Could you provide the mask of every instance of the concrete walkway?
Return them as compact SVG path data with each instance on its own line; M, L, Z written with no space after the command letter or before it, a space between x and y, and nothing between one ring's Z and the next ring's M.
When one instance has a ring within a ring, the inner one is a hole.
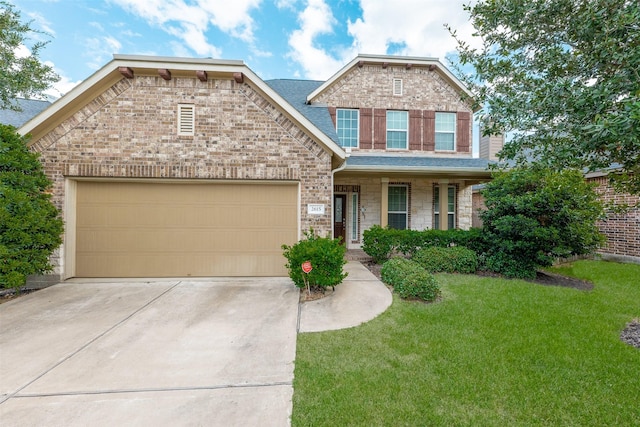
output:
M357 261L349 261L345 266L345 271L349 273L343 283L337 286L332 294L319 300L311 301L301 304L298 332L316 332L341 329L357 326L376 317L387 309L392 304L392 295L388 288L373 275L367 268Z

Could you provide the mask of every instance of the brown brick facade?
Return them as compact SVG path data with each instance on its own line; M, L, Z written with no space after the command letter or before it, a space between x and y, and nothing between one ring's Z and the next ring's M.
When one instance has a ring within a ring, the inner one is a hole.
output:
M331 212L328 208L325 215L308 216L307 203L331 205L331 154L291 121L282 110L247 83L238 83L230 79L210 79L204 83L195 78L177 78L167 81L158 76L137 76L132 79L122 79L96 97L92 101L31 145L32 150L39 152L46 172L53 182L54 204L64 212L65 177L246 180L284 180L300 182L300 226L303 231L311 227L324 235L331 230ZM177 103L193 104L195 108L195 136L177 136Z
M604 254L608 254L627 257L633 257L640 261L640 208L636 207L625 213L608 213L605 219L597 223L600 230L606 237L606 244L599 252ZM609 180L607 176L589 178L588 181L597 184L596 191L601 195L602 199L605 203L614 203L620 205L625 204L630 206L637 205L640 201L640 197L628 194L616 193L609 184Z
M360 141L359 152L386 150L386 110L403 110L409 112L409 142L408 151L435 152L435 145L433 140L435 116L435 112L457 112L457 120L456 153L471 156L471 146L472 136L471 121L472 111L469 105L462 101L461 96L437 71L429 71L428 67L408 67L397 65L367 64L360 67L354 67L315 99L313 103L326 104L332 108L343 108L360 109ZM393 79L403 79L403 95L393 95Z

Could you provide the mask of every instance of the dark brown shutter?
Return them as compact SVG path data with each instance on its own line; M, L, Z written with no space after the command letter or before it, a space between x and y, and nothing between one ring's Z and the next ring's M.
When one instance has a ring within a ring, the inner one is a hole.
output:
M424 123L424 142L423 149L426 151L435 151L435 111L423 111Z
M422 134L421 130L422 120L422 110L409 110L409 150L422 150Z
M359 148L364 149L369 149L373 148L373 141L372 137L373 129L373 108L361 108L360 113Z
M468 153L470 150L470 113L466 112L457 112L457 123L456 134L457 144L456 151L462 153Z
M386 149L386 109L374 109L374 148L383 150Z
M328 107L329 113L331 117L332 121L334 125L334 129L336 126L336 107Z

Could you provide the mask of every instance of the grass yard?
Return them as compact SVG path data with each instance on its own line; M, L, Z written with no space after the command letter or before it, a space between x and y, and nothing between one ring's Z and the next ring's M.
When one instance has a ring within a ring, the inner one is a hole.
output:
M521 281L462 275L437 275L445 298L436 304L403 301L395 296L392 306L378 318L359 327L340 331L299 334L295 371L292 426L640 426L640 350L622 342L619 337L626 324L640 317L640 266L594 261L580 261L552 271L592 281L596 285L592 291L539 285Z

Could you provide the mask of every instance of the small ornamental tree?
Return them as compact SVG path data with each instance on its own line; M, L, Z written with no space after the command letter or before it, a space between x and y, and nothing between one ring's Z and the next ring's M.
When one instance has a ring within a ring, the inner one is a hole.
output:
M347 262L344 257L346 250L345 246L341 244L339 240L328 237L322 238L315 234L314 229L304 232L304 238L292 246L282 245L283 253L288 262L286 266L290 277L298 288L311 287L317 287L324 288L340 284L347 275L342 268ZM302 263L311 262L312 270L308 273L302 272Z
M51 183L43 171L37 155L28 150L25 139L17 133L13 127L0 125L0 287L17 289L24 285L28 275L41 273L52 270L48 257L62 242L63 223L58 211L51 201L51 196L46 191L51 187Z
M493 180L483 190L487 210L482 213L487 250L485 264L487 268L510 277L534 278L538 267L550 266L556 258L592 253L603 241L595 222L602 214L603 208L592 185L586 183L581 171L568 169L560 172L555 172L540 166L529 166L496 173Z

